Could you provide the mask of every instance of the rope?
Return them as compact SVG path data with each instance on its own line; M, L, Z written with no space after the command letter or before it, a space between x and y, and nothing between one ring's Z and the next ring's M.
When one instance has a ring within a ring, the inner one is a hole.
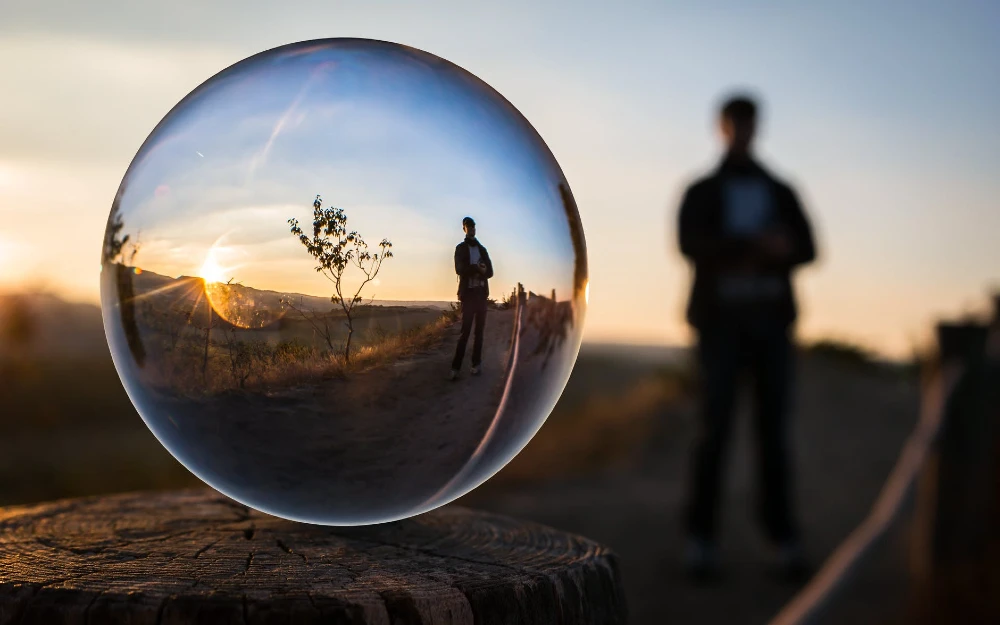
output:
M771 621L769 625L803 625L815 618L837 589L842 586L861 559L870 549L876 540L884 534L893 520L897 518L908 495L920 474L933 448L942 424L946 400L951 394L961 374L961 365L945 365L939 374L932 378L925 392L919 420L904 446L897 462L885 483L869 514L835 550L812 579Z

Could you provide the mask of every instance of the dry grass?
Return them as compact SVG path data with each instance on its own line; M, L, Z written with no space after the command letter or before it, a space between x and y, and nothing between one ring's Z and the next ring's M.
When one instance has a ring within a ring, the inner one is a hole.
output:
M641 456L640 452L656 434L669 407L681 397L684 383L682 376L663 370L637 379L620 392L595 393L573 406L559 405L538 433L518 456L494 478L494 485L516 485L541 479L563 478L601 471L630 468Z
M361 371L390 364L432 348L440 342L449 327L455 322L450 315L443 315L437 320L396 334L386 335L376 342L361 346L351 357L349 365L344 365L344 372Z
M290 387L323 379L338 378L388 365L426 350L438 344L454 321L453 315L444 314L435 320L392 334L381 331L369 332L360 339L348 361L341 352L333 352L297 341L288 341L275 344L259 339L238 339L236 334L222 330L213 331L206 362L204 338L189 337L171 345L161 344L150 349L155 356L148 359L144 375L151 384L190 396L203 396L238 390L267 390Z

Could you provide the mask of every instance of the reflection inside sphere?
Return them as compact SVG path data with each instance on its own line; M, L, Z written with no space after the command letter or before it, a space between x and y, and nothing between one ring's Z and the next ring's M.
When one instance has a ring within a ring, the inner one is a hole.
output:
M175 457L210 485L243 503L284 518L338 525L384 522L424 512L465 494L501 468L526 444L546 418L566 383L578 352L586 304L587 272L583 231L571 192L552 154L524 118L492 88L457 66L415 49L382 42L332 39L284 46L244 60L208 80L176 106L145 141L126 174L111 209L102 256L102 300L106 332L122 382L147 425Z

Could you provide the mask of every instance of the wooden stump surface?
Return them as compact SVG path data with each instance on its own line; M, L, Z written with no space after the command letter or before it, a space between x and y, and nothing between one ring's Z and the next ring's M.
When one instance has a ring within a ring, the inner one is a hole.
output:
M624 623L626 610L615 554L590 540L529 523L451 505L405 521L365 527L335 528L290 522L254 511L212 491L195 490L165 493L146 493L67 500L35 505L0 508L0 625L11 623L248 623L453 624Z

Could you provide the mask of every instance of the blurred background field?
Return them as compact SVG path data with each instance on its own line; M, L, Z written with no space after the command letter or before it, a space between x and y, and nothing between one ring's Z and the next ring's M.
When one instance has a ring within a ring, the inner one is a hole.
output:
M746 415L741 414L725 505L723 556L732 569L725 594L691 587L680 574L682 511L688 449L695 431L694 378L688 352L683 348L586 343L561 400L540 432L506 468L457 503L509 514L577 532L607 544L620 554L634 623L675 622L722 623L736 610L747 615L747 622L766 622L797 588L760 577L769 558L753 516L755 462ZM197 486L201 483L168 454L138 417L119 381L105 342L99 309L92 305L66 303L50 293L8 294L0 298L0 428L0 505L133 490ZM794 433L799 470L797 488L809 552L817 559L832 550L866 514L917 418L919 399L916 364L873 361L862 348L828 341L802 349ZM844 600L853 622L885 623L905 605L907 588L901 536L897 547L888 549L872 574L877 580Z
M3 436L0 440L0 505L135 489L180 487L199 483L160 446L135 411L119 379L107 347L99 308L93 305L68 303L47 292L0 295L0 392ZM512 487L604 469L627 468L657 431L660 413L679 398L689 380L685 351L673 348L586 344L563 397L546 426L532 442L494 481Z

